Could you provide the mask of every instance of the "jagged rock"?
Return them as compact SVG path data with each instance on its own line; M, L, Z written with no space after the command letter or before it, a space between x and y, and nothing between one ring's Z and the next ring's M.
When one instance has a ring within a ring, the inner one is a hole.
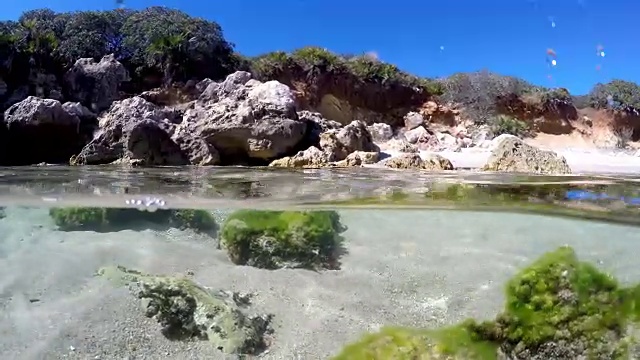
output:
M307 134L305 137L305 141L310 146L320 147L320 135L323 133L333 129L340 129L343 125L336 121L325 119L320 113L303 110L298 112L298 116L301 121L305 121L308 125Z
M487 163L482 170L487 171L496 171L517 172L554 175L557 174L570 174L571 170L565 158L552 151L542 150L527 144L517 137L505 134L498 137L492 141L495 144Z
M170 138L174 131L175 113L169 110L163 110L140 97L135 97L114 102L108 111L99 118L99 128L93 139L79 153L70 160L73 165L92 164L104 164L117 161L148 165L182 165L189 164L187 157L181 153L181 149Z
M372 137L368 130L366 124L362 121L356 120L340 129L333 129L321 134L320 145L323 151L328 154L329 161L338 161L346 159L349 154L356 151L373 152L379 152L378 146L374 144Z
M162 334L169 339L187 341L193 339L205 340L225 354L256 355L267 348L265 337L274 331L270 325L272 318L270 314L248 316L245 309L251 305L251 296L220 290L215 291L201 286L186 278L147 275L137 271L118 266L99 269L97 274L119 284L129 284L131 289L142 301L146 317L155 318L162 327Z
M219 151L223 162L231 163L245 160L262 161L274 159L290 153L303 141L307 130L307 122L299 119L296 110L293 94L287 86L275 81L261 82L250 80L246 84L242 84L248 73L239 75L235 73L228 76L223 84L211 83L204 92L214 94L212 88L216 88L215 93L219 101L199 101L193 109L189 109L185 114L183 123L179 126L178 131L185 132L198 136Z
M218 101L222 98L230 98L234 100L239 100L246 95L243 86L253 78L249 72L241 71L237 71L227 76L225 80L221 83L212 82L208 84L200 96L199 101L205 102ZM248 85L251 87L259 84L259 82Z
M419 150L417 146L408 142L402 138L397 139L392 139L386 143L382 144L381 147L382 149L390 151L394 151L404 153L417 153Z
M453 170L454 168L451 161L437 154L429 154L426 159L422 159L420 155L415 153L406 153L395 157L390 158L384 161L383 165L390 168L399 169L423 169L432 171Z
M406 130L411 130L423 125L425 121L424 122L424 118L421 114L414 112L410 112L406 114L404 118L404 122Z
M6 128L6 139L2 145L6 147L6 151L11 152L11 158L1 159L4 163L12 165L24 165L44 162L49 163L66 163L69 157L81 149L85 141L87 134L83 134L80 130L81 119L73 113L68 112L58 100L46 99L30 96L8 108L4 114L4 124Z
M111 54L104 56L98 63L92 58L82 58L77 60L73 66L65 75L65 80L69 87L69 94L71 99L82 103L97 112L108 109L112 102L119 98L118 88L121 83L130 80L129 75L125 67Z
M223 83L210 83L200 99L178 110L174 108L161 108L140 97L136 97L116 102L99 118L99 129L94 139L71 162L75 164L102 164L116 161L141 165L183 165L187 164L204 165L248 163L252 161L266 161L286 155L302 145L308 132L309 119L299 119L290 89L286 86L274 81L263 83L250 79L250 73L237 72L228 76Z
M305 168L316 168L329 166L328 156L322 150L312 146L305 150L299 152L293 156L277 159L271 162L268 166L275 167L282 167Z
M419 126L412 129L405 132L404 131L404 136L407 141L412 144L415 144L419 142L425 142L428 138L432 137L431 136L427 130L423 127Z
M371 134L374 141L381 142L386 142L392 139L394 133L393 129L390 125L383 123L375 123L367 127L367 128Z

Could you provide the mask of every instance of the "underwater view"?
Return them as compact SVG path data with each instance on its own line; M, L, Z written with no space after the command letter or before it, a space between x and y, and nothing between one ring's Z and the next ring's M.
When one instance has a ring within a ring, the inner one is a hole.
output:
M640 2L629 0L531 0L374 2L325 0L195 2L142 0L4 1L0 9L0 360L640 360L640 45Z
M149 169L39 167L6 169L0 172L0 192L4 205L0 222L0 280L0 357L10 359L333 359L624 359L639 357L640 269L637 265L640 185L634 177L559 176L464 173L416 173L376 169L351 170L351 177L333 169L274 170L267 168L165 168Z

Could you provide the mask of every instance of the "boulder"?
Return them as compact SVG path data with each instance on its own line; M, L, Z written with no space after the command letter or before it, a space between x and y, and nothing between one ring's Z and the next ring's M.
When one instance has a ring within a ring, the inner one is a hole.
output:
M341 129L332 129L320 135L320 148L327 154L330 161L338 161L346 159L349 154L356 151L373 152L379 152L379 147L373 143L373 139L367 128L366 124L362 121L356 119Z
M80 150L90 135L82 132L80 117L68 106L63 106L58 100L46 99L30 96L10 107L4 112L4 127L3 131L6 138L2 145L4 147L2 163L9 165L26 165L38 163L66 163L69 157Z
M113 54L104 56L98 63L92 58L84 58L78 59L72 67L65 75L65 82L67 83L69 96L71 100L80 102L96 112L108 109L112 102L119 98L119 87L121 83L130 80L129 75L123 64L116 60Z
M552 151L542 150L527 144L519 138L512 135L503 134L493 140L493 148L490 157L482 170L487 171L519 172L526 173L552 175L567 174L571 174L571 170L565 158Z

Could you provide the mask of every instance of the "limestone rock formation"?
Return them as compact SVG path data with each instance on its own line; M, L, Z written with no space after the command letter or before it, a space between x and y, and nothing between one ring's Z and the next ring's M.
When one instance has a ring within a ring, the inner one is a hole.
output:
M307 118L299 118L291 90L283 84L273 81L264 83L251 79L247 72L238 72L228 76L223 83L210 83L197 101L192 102L180 108L157 106L139 96L114 102L110 108L100 116L98 130L95 137L72 160L72 164L103 164L117 161L137 165L207 165L264 162L291 154L305 143L311 142L314 135L308 130L322 125Z
M571 170L565 158L552 151L541 150L525 143L520 139L511 135L502 135L493 140L496 145L492 151L487 163L483 168L484 171L496 171L517 172L554 175L563 174L570 174Z
M366 125L363 121L355 120L344 127L340 129L329 130L321 135L320 141L320 145L323 151L327 153L330 161L338 161L346 159L349 154L356 151L373 152L379 152L379 147L374 144L372 137Z
M65 80L68 85L71 100L80 102L97 112L108 109L112 102L119 98L119 87L121 83L130 80L129 75L127 70L120 62L116 60L114 54L104 56L98 63L92 58L82 58L77 60L73 66L65 75Z
M64 163L72 155L80 150L90 135L90 129L86 129L85 125L94 119L91 113L72 103L63 105L58 100L46 99L30 96L8 108L4 114L4 127L3 131L6 138L2 145L4 149L0 162L16 165L26 165L43 162L52 163Z
M451 170L455 169L451 161L437 154L430 154L426 156L426 159L422 159L420 155L416 153L404 153L398 156L389 158L383 162L384 166L395 169L422 169L434 171Z

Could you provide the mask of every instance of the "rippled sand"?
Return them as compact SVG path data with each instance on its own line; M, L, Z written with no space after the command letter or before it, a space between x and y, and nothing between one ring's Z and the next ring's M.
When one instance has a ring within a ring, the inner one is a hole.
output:
M636 228L538 216L495 213L440 211L386 211L356 210L342 211L343 222L350 228L344 234L349 252L344 258L341 270L316 273L304 270L263 270L231 264L214 240L188 232L173 230L162 233L152 231L105 233L56 231L45 209L8 208L6 218L0 220L0 322L0 359L226 359L206 342L171 342L163 338L155 321L144 317L139 301L125 288L116 288L101 278L91 276L101 266L118 264L157 274L185 274L192 271L195 280L206 286L236 291L257 293L252 310L261 313L274 313L275 333L265 359L326 359L344 344L357 338L361 333L385 324L432 326L454 322L469 316L483 318L492 316L501 308L503 283L515 272L544 252L565 244L573 245L582 258L596 262L601 268L612 271L623 281L640 281L640 271L636 259L640 247Z

